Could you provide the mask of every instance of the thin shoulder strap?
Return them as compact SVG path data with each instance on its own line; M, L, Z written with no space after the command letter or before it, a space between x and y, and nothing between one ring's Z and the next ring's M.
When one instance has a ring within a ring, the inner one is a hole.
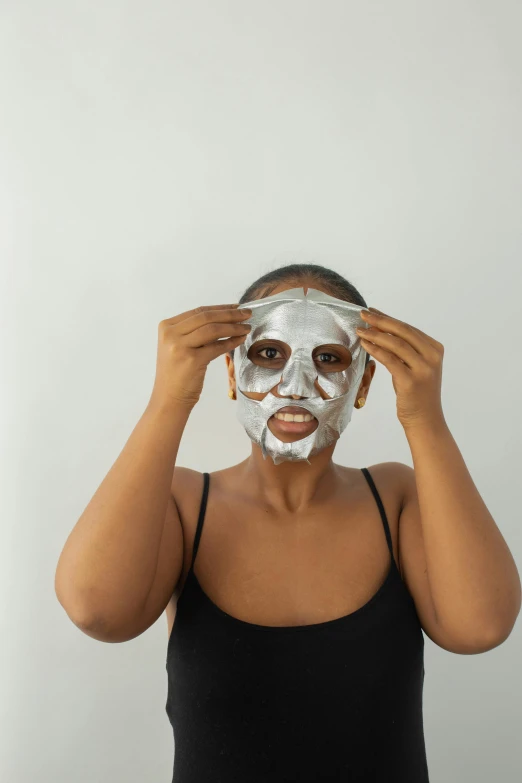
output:
M363 467L361 470L365 477L368 483L376 501L379 509L384 528L389 550L394 559L392 540L388 522L382 501L372 477L368 469Z
M194 563L196 557L203 526L207 502L209 486L209 473L203 473L204 481L201 501L200 506L199 514L193 547L192 560L190 569L193 569Z

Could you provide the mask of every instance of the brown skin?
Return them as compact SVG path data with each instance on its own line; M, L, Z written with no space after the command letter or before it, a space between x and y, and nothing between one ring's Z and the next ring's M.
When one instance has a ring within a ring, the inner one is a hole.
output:
M359 468L348 468L335 464L332 459L335 443L310 458L310 462L283 462L276 466L270 458L264 459L260 447L252 442L250 456L239 464L211 474L209 501L195 571L205 591L217 605L239 619L266 625L291 625L316 623L348 614L367 602L383 582L390 566L389 553L378 509L367 483ZM169 634L175 617L176 600L183 588L190 564L202 485L200 473L178 467L173 480L173 494L184 529L185 552L182 575L167 610ZM394 555L398 562L398 521L403 492L403 482L397 478L394 462L370 467L385 506L392 534ZM356 399L367 398L377 363L370 359L363 376ZM233 361L225 355L230 388L237 392ZM278 432L276 436L287 443L304 436ZM275 288L272 295L296 286L293 280ZM314 280L303 285L306 292L310 286L329 292ZM247 393L250 398L262 400L267 394ZM316 381L316 388L323 399L329 397ZM350 364L340 355L339 370ZM281 398L276 385L270 392ZM293 395L287 398L289 405L299 396ZM320 346L325 353L334 346ZM338 353L347 352L340 346L335 346ZM274 423L269 419L268 426L273 431Z
M69 535L58 563L55 579L56 596L73 622L87 634L106 643L133 639L150 627L165 610L171 628L178 596L190 564L202 485L202 474L176 465L179 444L189 417L201 395L207 364L245 340L247 316L234 305L202 306L159 323L156 379L150 401L122 450ZM209 501L195 572L210 600L237 618L263 625L309 625L349 614L366 603L383 582L391 562L377 505L360 469L343 467L332 462L334 444L306 462L272 464L253 443L250 456L239 464L211 474ZM371 327L364 332L366 351L390 372L397 397L397 415L407 438L415 468L394 461L369 467L382 499L390 526L394 555L426 634L441 647L459 653L479 653L501 644L512 630L521 606L521 585L514 559L475 485L444 418L440 399L443 345L417 328L374 310L363 316ZM367 368L357 396L367 396L375 368L373 361ZM229 382L236 382L228 358Z
M347 468L334 463L332 457L336 442L310 458L310 462L283 462L276 466L270 458L264 459L259 445L251 442L251 455L238 465L211 473L209 499L195 569L197 578L211 600L234 617L263 625L304 625L327 621L351 613L366 603L383 583L390 566L390 558L382 523L375 500L359 468ZM202 486L201 473L183 468L176 468L172 489L184 531L184 553L182 575L166 612L170 635L175 617L177 600L183 588L190 565ZM369 466L382 498L391 530L395 560L399 564L399 519L405 486L398 463ZM376 366L375 360L369 360L355 398L367 397ZM234 364L227 353L225 357L230 388L237 394ZM296 286L296 281L289 281L273 290L272 295ZM278 432L277 437L287 442L304 437ZM329 293L315 280L302 284L306 292L310 286ZM316 380L316 387L323 398L329 397ZM266 394L246 393L252 399L262 399ZM281 398L276 386L270 392ZM298 396L288 397L289 406ZM268 427L272 430L274 423L269 419ZM326 352L329 346L320 346Z
M209 504L195 570L202 587L214 603L239 619L264 625L312 624L349 614L366 603L383 582L390 564L383 531L374 498L359 469L339 467L332 459L335 443L306 462L284 462L275 466L253 442L250 456L238 465L211 474ZM384 504L391 531L394 555L404 581L413 598L423 630L438 646L463 655L484 652L501 644L509 636L519 613L522 599L519 575L512 554L478 491L444 419L440 398L443 345L418 329L373 309L366 319L371 327L365 347L390 372L397 397L397 414L410 446L414 467L392 462L369 467ZM174 619L176 598L182 588L189 567L202 482L200 473L178 469L171 487L184 529L185 548L182 575L166 613L170 630ZM367 397L376 366L373 360L367 366L356 398ZM226 355L229 387L237 391L233 362ZM274 289L274 294L295 286L295 280ZM278 437L290 441L304 435L284 437L279 431ZM266 395L248 394L257 400Z
M301 495L293 494L291 485L278 482L264 494L260 489L261 480L250 469L250 457L238 465L210 473L209 498L194 571L204 591L219 608L245 622L271 626L305 625L328 621L351 613L367 603L384 581L390 567L390 556L378 508L360 469L327 464L316 484L314 496L305 482L299 484ZM180 467L175 473L172 490L183 527L184 552L182 574L166 612L169 635L175 619L177 600L184 586L190 565L202 488L202 473ZM368 466L382 498L390 526L395 560L399 562L398 527L404 483L396 469L398 462ZM170 531L166 531L162 547L168 548Z

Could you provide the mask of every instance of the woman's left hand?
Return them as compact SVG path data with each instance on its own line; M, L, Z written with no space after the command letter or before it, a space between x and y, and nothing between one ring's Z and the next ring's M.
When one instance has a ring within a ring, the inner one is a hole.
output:
M357 330L361 340L362 347L374 358L385 366L391 373L393 386L397 396L397 416L404 427L438 424L444 421L441 399L442 368L444 349L442 344L415 327L389 316L370 306L368 313L361 311L361 318L369 324L369 328Z

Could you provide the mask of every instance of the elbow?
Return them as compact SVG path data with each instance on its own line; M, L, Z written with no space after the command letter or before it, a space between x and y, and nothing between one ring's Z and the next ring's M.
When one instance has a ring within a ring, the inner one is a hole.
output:
M487 646L484 651L488 650L492 650L496 647L498 647L502 644L508 639L511 634L511 632L515 626L515 622L511 625L507 626L503 626L500 628L495 628L489 636L486 642Z
M89 600L80 595L79 591L75 589L73 580L64 578L58 568L55 575L54 590L57 600L64 610L70 620L79 628L85 631L90 628L96 626L97 620L93 608L89 604Z
M519 615L521 610L522 600L522 593L520 580L517 573L517 579L514 588L510 590L503 601L499 605L496 613L496 617L489 623L489 632L486 636L485 642L488 650L499 646L507 640L516 624Z
M85 605L74 604L64 600L56 593L58 600L68 617L75 626L86 635L98 641L110 643L125 641L133 637L127 637L117 630L114 624L107 622L106 618L89 610Z
M95 625L96 621L92 614L88 611L87 607L76 600L72 600L70 594L64 595L59 589L55 588L55 594L58 601L64 610L69 619L81 630L85 630Z
M68 591L60 590L59 586L55 584L55 593L58 601L73 624L86 635L98 641L109 643L119 643L131 640L140 634L146 626L142 627L140 614L129 617L116 616L106 610L100 611L99 606L86 598L82 599Z
M521 604L520 594L512 606L506 608L501 617L497 618L496 622L491 623L489 632L484 639L484 651L490 650L503 644L510 636L516 624L517 619L520 613Z
M479 625L465 629L461 626L457 629L452 629L437 622L436 626L423 626L423 630L437 645L450 652L465 655L472 655L487 652L503 644L509 637L515 625L519 610L518 608L516 612L512 612L508 619L505 614L502 618L498 618L493 622L486 623L482 621Z
M515 626L520 612L521 606L520 599L516 605L509 618L498 624L492 631L491 636L492 642L494 642L494 646L498 646L507 640Z

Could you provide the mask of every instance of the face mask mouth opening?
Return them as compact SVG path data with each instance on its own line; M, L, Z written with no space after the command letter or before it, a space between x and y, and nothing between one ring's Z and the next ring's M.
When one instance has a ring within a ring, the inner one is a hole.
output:
M285 406L276 411L269 417L270 419L277 418L279 422L285 420L290 422L295 421L299 422L302 419L310 419L310 421L318 421L312 412L305 407L289 406ZM297 419L294 417L301 417Z
M283 442L288 443L288 438L293 439L289 442L297 442L301 439L310 436L319 426L319 420L312 414L304 411L296 414L287 414L276 411L267 421L267 426L274 436Z

